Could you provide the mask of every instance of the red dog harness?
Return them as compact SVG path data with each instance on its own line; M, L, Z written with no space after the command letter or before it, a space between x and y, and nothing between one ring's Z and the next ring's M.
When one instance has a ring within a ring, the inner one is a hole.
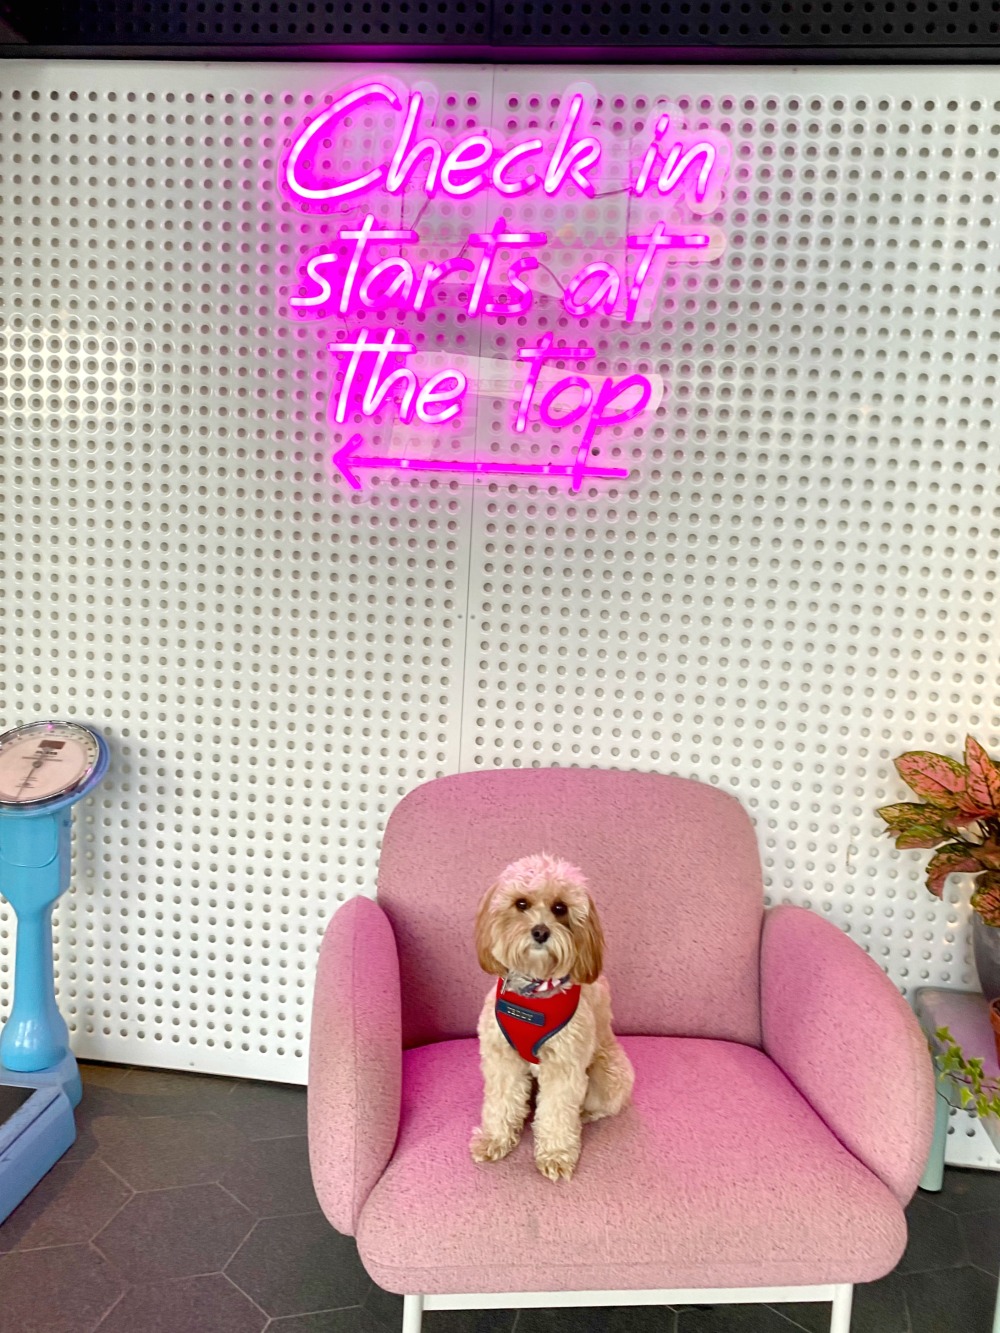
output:
M581 988L578 983L547 997L539 995L526 996L513 992L504 993L505 982L502 977L497 984L495 1011L498 1024L506 1039L523 1059L533 1064L539 1063L537 1054L542 1044L568 1024L577 1010Z

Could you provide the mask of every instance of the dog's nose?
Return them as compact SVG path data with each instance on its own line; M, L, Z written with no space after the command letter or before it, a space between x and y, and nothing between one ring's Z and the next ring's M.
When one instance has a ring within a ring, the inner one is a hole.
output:
M531 934L534 941L539 944L544 944L548 939L550 935L549 929L543 925L537 925L532 928Z

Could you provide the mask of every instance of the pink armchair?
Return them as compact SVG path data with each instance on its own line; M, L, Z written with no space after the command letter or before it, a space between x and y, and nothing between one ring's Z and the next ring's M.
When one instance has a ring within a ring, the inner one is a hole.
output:
M363 1265L380 1286L404 1295L404 1333L418 1333L423 1309L831 1300L833 1333L849 1330L852 1284L876 1279L894 1267L906 1243L904 1212L929 1153L935 1093L927 1045L907 1005L876 963L841 932L810 911L786 906L764 911L759 859L752 825L738 801L708 785L654 774L574 769L486 771L437 779L407 795L388 821L380 860L377 903L356 897L336 912L322 946L314 1005L309 1090L309 1142L314 1181L324 1213L339 1231L356 1236ZM481 1091L475 1024L489 981L478 969L471 928L479 896L505 864L536 849L563 855L582 867L594 889L606 935L616 1026L637 1073L633 1105L619 1117L585 1126L582 1159L572 1182L551 1184L532 1165L530 1137L504 1162L477 1166L468 1153L469 1132L478 1122Z

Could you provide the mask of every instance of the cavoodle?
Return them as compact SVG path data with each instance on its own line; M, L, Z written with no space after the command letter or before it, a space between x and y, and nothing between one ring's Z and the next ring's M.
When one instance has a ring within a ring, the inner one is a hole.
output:
M484 1004L478 1027L484 1088L481 1122L472 1134L471 1153L476 1162L498 1161L508 1155L518 1143L529 1112L534 1080L538 1090L532 1127L536 1166L550 1180L570 1179L581 1154L581 1124L615 1114L628 1104L634 1080L632 1066L612 1033L610 991L602 974L604 941L598 914L579 869L548 854L535 854L511 864L484 896L476 920L476 942L481 968L500 979Z

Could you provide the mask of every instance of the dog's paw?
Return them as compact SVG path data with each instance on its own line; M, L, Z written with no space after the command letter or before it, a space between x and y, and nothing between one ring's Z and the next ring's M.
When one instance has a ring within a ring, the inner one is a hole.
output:
M535 1162L538 1169L545 1177L553 1181L569 1180L572 1176L579 1159L579 1154L566 1151L560 1152L535 1152Z
M489 1135L480 1128L476 1128L473 1132L470 1143L470 1149L473 1160L478 1163L498 1161L506 1157L514 1148L518 1141L516 1137L498 1138Z

